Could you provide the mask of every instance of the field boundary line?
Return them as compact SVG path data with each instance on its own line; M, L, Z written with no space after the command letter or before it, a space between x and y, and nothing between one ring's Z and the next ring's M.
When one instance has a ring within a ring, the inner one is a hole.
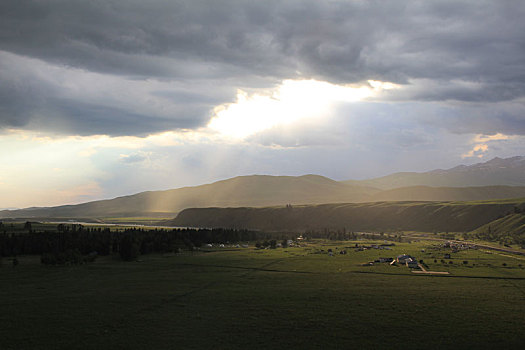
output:
M314 272L304 271L284 270L270 269L264 268L280 261L275 261L268 264L266 264L261 267L250 267L238 266L222 265L202 264L180 263L176 265L183 266L209 267L224 268L238 269L254 271L278 272L287 273L311 274Z
M483 279L506 280L525 280L525 277L509 277L487 276L471 276L453 275L449 274L447 275L440 274L438 275L421 273L417 274L413 274L391 273L380 272L366 271L350 271L347 273L376 274L384 275L399 276L416 277L420 276L427 277L452 278L460 278Z

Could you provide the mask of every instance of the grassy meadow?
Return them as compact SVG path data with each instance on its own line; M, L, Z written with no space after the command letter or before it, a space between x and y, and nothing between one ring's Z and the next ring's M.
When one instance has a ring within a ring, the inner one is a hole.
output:
M249 248L208 248L194 253L145 255L135 262L124 262L113 256L103 257L88 265L72 266L42 266L38 256L21 256L16 268L4 257L0 271L0 349L202 349L265 348L299 349L344 348L373 349L400 347L409 349L480 348L523 348L525 341L523 330L525 320L525 257L485 250L465 250L454 253L432 241L398 243L389 250L371 249L357 252L354 244L367 245L384 242L314 241L298 247L255 250L252 243ZM435 276L412 273L407 267L376 263L372 267L361 264L383 257L393 257L403 253L411 254L426 263L428 271L449 271L450 275ZM442 259L446 253L451 253L451 259ZM328 249L333 249L334 256L327 255ZM337 254L346 249L346 255Z

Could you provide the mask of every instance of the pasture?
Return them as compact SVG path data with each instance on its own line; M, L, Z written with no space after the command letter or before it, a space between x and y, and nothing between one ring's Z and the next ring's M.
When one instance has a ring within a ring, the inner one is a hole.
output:
M19 256L20 265L13 267L5 257L0 268L0 348L5 349L87 349L102 348L125 349L266 349L270 348L297 349L353 348L366 349L401 347L406 349L487 348L524 348L525 336L522 331L525 321L525 257L475 250L466 250L451 254L450 260L442 257L451 250L440 246L435 242L396 243L392 250L372 249L357 252L354 245L370 245L384 242L314 241L296 247L269 249L214 247L192 253L141 256L138 262L123 262L112 256L100 258L92 264L77 266L42 266L38 256ZM433 271L448 271L451 275L439 276L414 274L407 267L376 263L372 267L361 264L383 257L392 257L404 253L410 254L421 260ZM333 256L326 254L332 248Z

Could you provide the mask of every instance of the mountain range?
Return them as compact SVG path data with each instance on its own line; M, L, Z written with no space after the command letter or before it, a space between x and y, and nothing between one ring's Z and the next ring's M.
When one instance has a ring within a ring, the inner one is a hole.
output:
M289 176L273 176L263 175L241 176L204 185L161 191L151 191L105 200L95 201L74 205L67 205L52 207L38 207L14 210L0 210L0 218L122 218L145 217L172 218L178 213L187 208L226 207L263 207L289 204L298 205L336 203L357 203L387 201L463 201L503 199L525 197L525 157L513 157L508 159L495 158L486 162L468 166L462 165L446 170L440 169L422 173L409 172L397 173L375 179L361 180L336 181L319 175Z
M400 172L377 178L365 180L352 180L344 181L344 183L351 184L367 185L380 189L391 189L410 186L456 187L487 186L501 185L514 186L525 186L525 157L521 156L516 156L509 158L501 158L497 157L483 163L478 163L470 166L460 165L447 170L439 169L421 173L415 172Z

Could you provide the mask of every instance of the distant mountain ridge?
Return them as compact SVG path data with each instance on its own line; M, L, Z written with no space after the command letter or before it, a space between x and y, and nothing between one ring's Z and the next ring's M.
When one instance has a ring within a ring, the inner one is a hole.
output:
M465 201L488 200L519 198L525 197L525 187L509 186L448 187L415 186L404 187L376 192L368 197L368 201Z
M521 156L517 156L509 158L501 158L497 157L483 163L478 163L470 166L460 165L447 170L439 169L421 173L415 172L400 172L381 177L364 180L353 180L343 181L344 183L356 185L365 185L374 187L385 190L403 187L414 186L453 187L494 186L498 185L515 186L525 186L525 157Z
M375 179L357 181L353 180L339 182L319 175L289 176L277 176L261 175L241 176L204 185L161 191L151 191L105 200L89 202L76 205L68 205L44 208L30 208L14 210L0 210L0 218L118 218L147 217L172 218L178 213L187 208L224 207L263 207L290 204L297 205L339 203L356 203L382 201L461 201L503 199L525 197L525 157L514 157L506 159L495 158L487 162L468 166L462 165L446 170L439 169L423 173L398 173Z

